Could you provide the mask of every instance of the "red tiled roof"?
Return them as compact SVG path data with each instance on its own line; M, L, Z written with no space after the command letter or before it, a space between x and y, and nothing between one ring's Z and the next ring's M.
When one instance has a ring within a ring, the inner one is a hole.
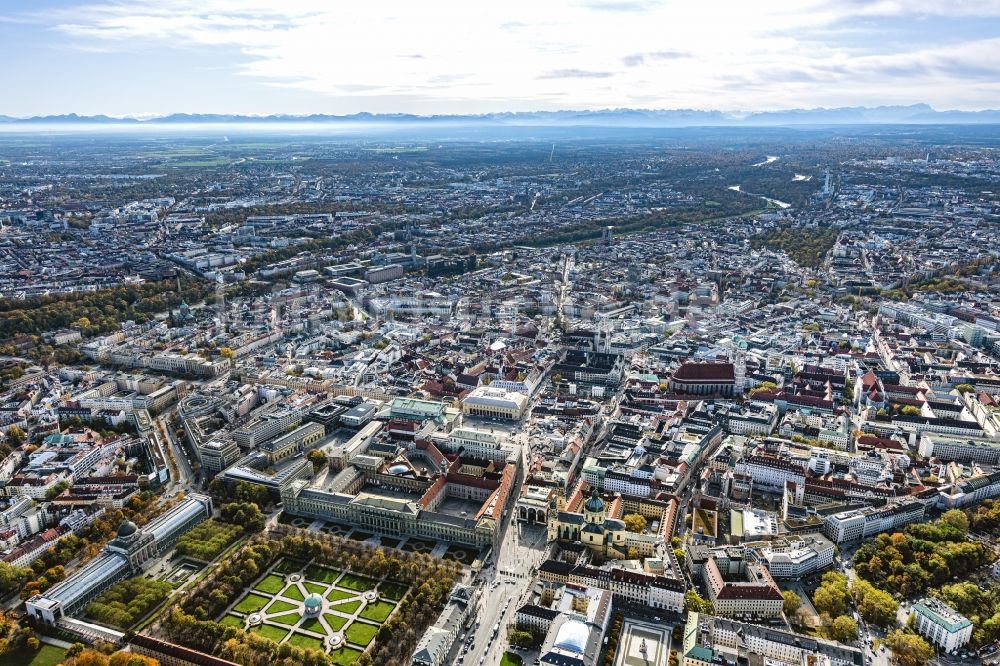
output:
M673 379L684 381L708 381L712 382L725 381L735 381L735 373L733 364L727 362L723 363L713 362L711 363L685 363L681 365L673 375Z

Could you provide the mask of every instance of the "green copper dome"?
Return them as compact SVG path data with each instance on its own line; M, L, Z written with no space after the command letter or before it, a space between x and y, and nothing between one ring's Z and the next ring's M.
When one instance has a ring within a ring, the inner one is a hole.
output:
M593 487L590 496L585 505L585 510L590 513L600 513L604 511L605 505L599 495L596 487Z
M315 593L308 595L304 601L305 612L308 614L314 614L319 612L322 607L322 597Z
M134 523L126 519L119 527L117 531L117 537L122 538L128 538L137 532L138 528Z

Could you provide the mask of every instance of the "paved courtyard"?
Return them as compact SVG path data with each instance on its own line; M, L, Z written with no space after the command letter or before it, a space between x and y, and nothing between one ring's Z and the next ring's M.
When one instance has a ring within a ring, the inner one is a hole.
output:
M667 666L669 661L671 637L670 633L671 627L634 620L626 618L624 622L620 641L615 661L615 666Z

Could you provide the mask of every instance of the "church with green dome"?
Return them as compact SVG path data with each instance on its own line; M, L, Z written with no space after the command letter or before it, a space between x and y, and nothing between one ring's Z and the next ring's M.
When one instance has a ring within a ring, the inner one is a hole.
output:
M586 500L581 502L575 495L583 492L579 488L572 498L567 498L564 490L551 501L548 524L548 539L579 542L593 549L605 552L609 550L624 551L626 547L626 525L617 515L621 513L620 502L612 502L613 506L609 507L596 488L592 487Z

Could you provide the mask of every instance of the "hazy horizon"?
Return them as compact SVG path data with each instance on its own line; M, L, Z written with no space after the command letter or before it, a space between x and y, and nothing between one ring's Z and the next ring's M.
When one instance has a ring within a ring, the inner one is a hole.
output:
M127 3L104 0L14 0L0 9L0 34L13 57L0 74L7 95L0 114L16 117L69 114L144 118L179 113L266 115L351 114L361 112L427 115L629 108L721 110L726 113L927 103L937 109L980 110L1000 107L1000 1L939 3L926 0L782 0L765 3L671 3L652 0L554 0L542 4L518 0L490 7L459 2L409 3L394 1L332 5L321 0L139 0Z
M401 116L423 119L444 118L481 118L506 115L527 117L532 115L640 113L651 114L721 114L726 120L737 122L756 116L801 112L805 113L830 111L865 110L924 107L931 113L953 113L972 114L985 112L1000 111L1000 99L996 107L971 110L948 108L936 108L923 102L902 105L880 104L876 105L793 107L769 109L752 109L737 111L725 111L715 108L615 107L548 109L529 109L521 111L498 110L469 113L425 113L360 111L342 114L317 112L305 113L291 113L278 111L271 113L224 113L205 111L169 111L153 114L118 114L104 113L82 114L72 111L61 113L45 113L17 116L0 112L0 118L23 120L78 117L82 120L104 118L126 122L147 122L187 116L194 118L203 117L226 117L267 120L283 118L307 120L311 117L338 118L346 119L367 115L382 118Z

